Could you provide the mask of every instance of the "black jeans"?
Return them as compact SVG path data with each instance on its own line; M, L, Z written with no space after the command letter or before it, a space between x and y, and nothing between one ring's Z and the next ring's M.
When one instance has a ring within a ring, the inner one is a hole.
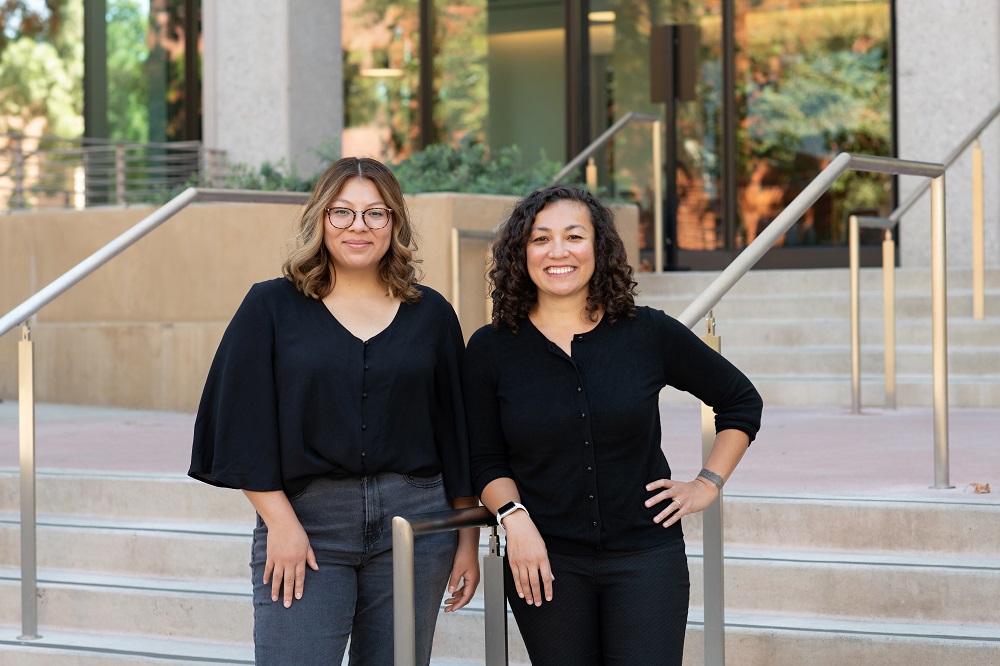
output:
M677 539L661 546L637 552L599 553L592 555L564 555L548 552L553 574L553 600L536 607L518 598L509 566L505 567L505 591L533 666L681 666L690 592L689 574L683 539Z

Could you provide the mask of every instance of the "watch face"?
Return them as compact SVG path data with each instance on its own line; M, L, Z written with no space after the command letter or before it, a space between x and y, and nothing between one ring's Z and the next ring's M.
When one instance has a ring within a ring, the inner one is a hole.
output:
M502 506L498 511L498 515L502 515L511 510L515 508L516 504L515 502L511 501Z

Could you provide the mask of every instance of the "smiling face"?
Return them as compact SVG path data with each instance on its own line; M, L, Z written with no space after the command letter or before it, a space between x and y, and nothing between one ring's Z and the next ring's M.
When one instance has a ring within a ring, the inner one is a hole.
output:
M391 214L388 224L380 229L372 230L364 222L360 213L371 208L389 208L373 182L362 178L352 178L346 182L334 199L327 204L328 207L345 207L358 212L351 226L345 229L335 228L330 222L328 215L324 212L324 242L337 272L377 272L379 263L388 250L390 245L394 223Z
M537 288L539 303L548 298L579 298L585 301L589 291L589 284L595 270L595 233L588 208L581 203L570 200L559 200L545 206L536 216L526 247L526 259L528 275Z

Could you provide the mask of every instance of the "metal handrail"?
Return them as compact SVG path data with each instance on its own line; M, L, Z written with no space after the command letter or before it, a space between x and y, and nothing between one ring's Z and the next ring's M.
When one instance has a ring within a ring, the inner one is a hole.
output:
M22 640L37 640L37 544L36 539L34 409L33 366L33 349L28 320L41 309L119 254L192 203L203 202L302 204L308 199L308 193L266 192L201 188L188 188L172 200L149 215L0 318L0 337L23 322L23 335L19 345L19 386L20 513L22 620Z
M942 163L945 169L949 168L964 152L1000 114L1000 104L998 104L949 154ZM926 193L930 186L930 182L924 182L908 196L906 200L895 209L888 217L892 220L898 222L905 213Z
M629 111L600 135L576 156L567 163L561 171L556 174L551 183L553 185L557 184L573 171L583 165L586 159L593 155L596 151L602 147L621 130L632 121L643 122L658 122L662 119L657 115Z
M302 204L308 199L308 193L272 192L202 188L189 188L152 213L11 310L0 319L0 336L5 334L35 314L43 307L126 249L191 204L199 202Z
M860 228L883 229L883 303L885 408L896 408L895 300L895 244L893 233L902 217L932 184L926 181L887 217L867 216L850 216L849 221L849 244L851 287L851 331L852 409L856 414L861 411L860 348ZM985 262L983 164L982 150L979 139L982 133L1000 114L999 104L946 157L943 166L947 170L969 146L973 144L972 163L972 266L973 318L980 321L985 317Z
M412 666L416 663L415 638L414 536L473 527L492 527L489 543L489 553L483 556L482 583L484 590L486 645L485 666L503 666L507 665L506 602L503 590L503 558L500 551L496 516L483 506L470 508L421 514L406 517L397 516L392 519L394 659L395 666Z
M836 181L847 170L863 171L902 175L914 175L932 178L931 189L931 228L932 332L934 430L934 488L949 488L948 430L946 267L945 204L945 166L941 164L846 153L841 153L780 213L677 318L690 329L714 307L721 299Z
M578 168L599 149L607 143L611 138L632 121L653 123L651 139L654 189L653 195L654 221L654 253L655 271L660 272L663 267L663 173L661 135L661 119L659 115L629 111L600 135L580 153L572 159L567 164L553 179L551 184L555 185L564 179L569 173Z
M943 175L944 165L891 158L845 153L840 153L785 208L677 318L690 328L703 318L721 299L800 218L832 185L842 174L849 170L873 172L902 175L935 176Z

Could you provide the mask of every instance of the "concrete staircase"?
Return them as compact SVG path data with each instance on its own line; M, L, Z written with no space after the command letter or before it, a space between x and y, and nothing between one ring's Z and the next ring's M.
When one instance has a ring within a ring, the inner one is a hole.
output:
M726 500L727 663L743 666L868 663L931 666L955 663L1000 664L1000 631L996 611L1000 590L1000 505L971 495L969 501L894 500L734 495ZM5 665L252 664L250 594L246 578L252 513L239 492L210 488L179 476L40 473L38 479L39 525L39 641L18 642L20 601L16 474L7 471L0 476L0 662ZM461 612L440 616L433 663L443 666L483 663L482 597ZM692 601L685 664L702 664L700 517L685 519L692 574ZM511 664L529 662L510 619Z
M724 354L752 378L768 405L851 405L849 275L847 269L812 269L808 270L751 271L728 293L714 310ZM948 272L949 403L956 407L988 407L1000 405L1000 269L987 269L986 320L972 320L971 269L957 269ZM902 406L928 406L932 404L931 351L931 290L929 269L900 269L896 271L897 405ZM863 269L861 280L862 403L866 406L884 406L882 269ZM677 317L719 273L678 272L657 275L639 274L640 304L661 309ZM700 335L705 331L703 323L693 329ZM669 401L672 395L666 391L663 398Z

